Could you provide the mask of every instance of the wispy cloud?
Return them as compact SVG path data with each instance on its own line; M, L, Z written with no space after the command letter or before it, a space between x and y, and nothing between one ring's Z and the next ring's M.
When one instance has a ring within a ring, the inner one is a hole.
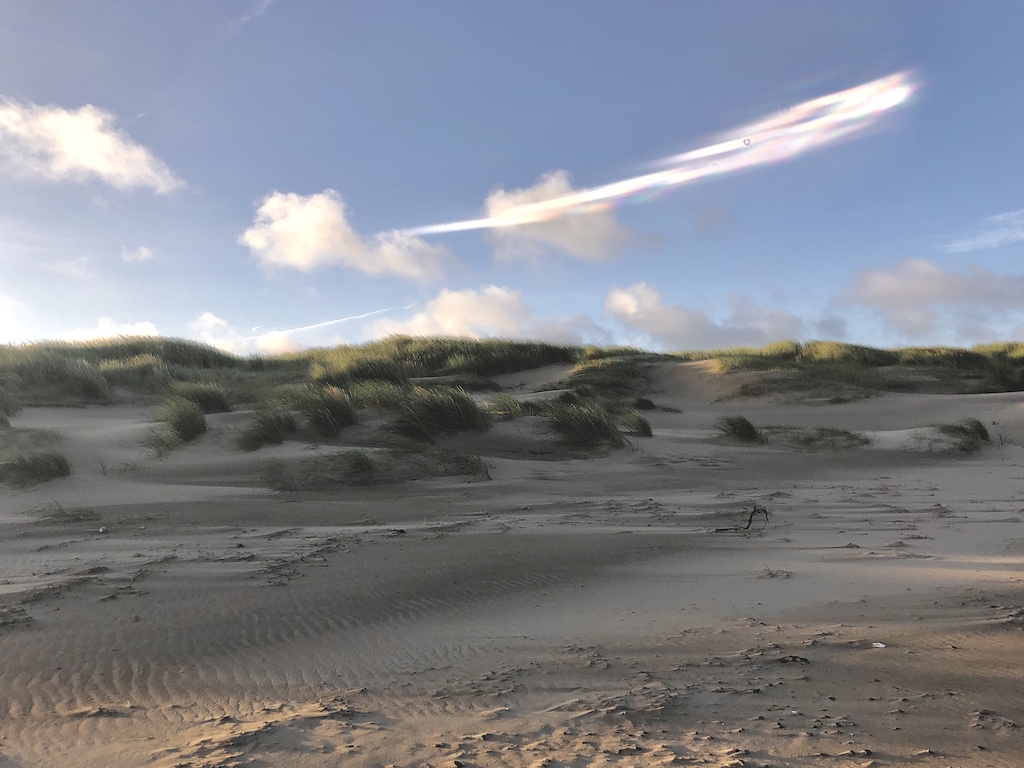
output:
M76 258L57 260L43 264L44 268L53 273L64 277L76 279L83 279L91 276L92 274L89 264L89 258L84 256Z
M8 172L21 177L80 182L98 180L120 189L148 188L159 194L167 193L185 186L183 181L176 177L167 165L117 127L112 113L92 105L70 110L55 106L43 106L0 98L0 159Z
M266 267L287 267L309 272L321 267L336 265L347 267L371 275L391 275L425 281L439 277L447 252L443 247L430 244L411 234L397 231L378 233L366 241L352 227L348 220L345 204L337 190L327 189L320 193L304 196L294 193L273 192L260 203L252 226L240 236L240 240Z
M146 246L141 246L134 249L122 248L121 255L122 260L128 263L135 263L149 261L154 257L154 253L152 249Z
M1024 241L1024 209L1017 210L988 217L976 228L976 232L970 236L952 241L945 246L944 250L948 252L968 252L993 248L1016 242Z
M252 20L267 13L271 6L278 0L257 0L253 6L247 11L238 17L229 21L225 26L225 31L230 34L237 33L242 26Z

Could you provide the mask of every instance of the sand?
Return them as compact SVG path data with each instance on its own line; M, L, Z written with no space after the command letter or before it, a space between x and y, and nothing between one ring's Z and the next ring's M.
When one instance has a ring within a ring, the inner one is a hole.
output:
M1024 759L1024 466L1024 402L1020 395L890 395L837 405L718 398L736 390L736 380L694 363L662 368L653 400L682 412L649 412L656 436L599 457L540 455L507 447L489 457L491 481L445 478L327 493L277 494L259 486L259 463L340 449L291 443L245 455L231 446L244 413L210 417L211 431L199 441L159 461L141 447L153 409L139 406L23 410L12 423L60 430L76 474L26 491L0 490L0 766L632 766L1020 766ZM712 427L719 416L737 412L762 425L826 426L866 431L874 441L864 448L801 450L777 440L751 447L722 440ZM959 455L925 439L929 425L975 415L989 425L995 440L977 454ZM527 423L503 426L479 445L494 444L518 429L523 445L532 439ZM546 374L533 372L505 385L539 388ZM743 531L754 502L768 510Z

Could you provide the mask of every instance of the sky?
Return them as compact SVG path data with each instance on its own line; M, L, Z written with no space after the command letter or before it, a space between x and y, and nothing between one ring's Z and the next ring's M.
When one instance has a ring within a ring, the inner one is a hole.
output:
M782 339L830 339L881 346L979 343L1024 338L1024 45L1024 5L1014 0L823 3L818 0L651 0L642 4L589 0L521 0L515 3L309 0L49 0L0 3L0 343L154 334L200 340L243 355L369 341L392 333L540 339L567 343L626 344L667 351L763 344Z

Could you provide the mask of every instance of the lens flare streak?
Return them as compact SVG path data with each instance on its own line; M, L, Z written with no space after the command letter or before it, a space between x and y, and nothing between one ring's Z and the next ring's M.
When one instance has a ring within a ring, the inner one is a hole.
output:
M766 164L785 161L872 125L883 114L908 100L916 89L909 72L900 72L858 86L801 103L764 119L723 134L716 143L671 157L658 164L667 167L654 172L538 202L514 206L487 217L408 229L407 234L424 235L519 226L602 209L614 204L646 193L684 185L707 177L731 173Z

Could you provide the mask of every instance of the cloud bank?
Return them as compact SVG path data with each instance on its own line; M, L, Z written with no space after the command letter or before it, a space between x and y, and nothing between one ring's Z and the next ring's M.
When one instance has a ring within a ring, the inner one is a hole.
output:
M493 337L536 339L560 343L610 343L612 335L585 316L577 315L552 319L538 319L520 291L494 285L486 285L479 289L443 290L408 321L380 320L366 325L366 330L372 336L377 337L398 334L421 336L448 336L474 338Z
M329 266L342 266L370 275L389 275L424 281L438 278L447 252L443 247L430 244L415 235L398 231L380 233L365 241L348 222L344 201L336 190L328 189L322 192L305 196L294 193L274 192L261 200L252 226L240 236L240 240L264 266L291 268L306 272Z
M669 349L702 349L741 346L759 346L781 339L802 337L807 329L804 320L786 310L765 308L748 299L732 298L730 315L722 321L716 321L703 311L682 306L665 304L658 289L644 282L623 289L615 288L608 291L605 301L605 311L632 332L644 334L656 344Z
M17 176L41 178L54 181L86 182L97 180L123 190L147 188L159 194L165 194L185 186L184 182L175 176L166 164L115 126L115 118L112 113L92 105L73 110L0 99L0 157L6 170Z
M630 239L628 230L619 223L611 208L580 211L548 220L525 223L518 226L498 228L491 231L491 236L496 244L499 258L508 259L523 255L532 256L546 249L554 249L587 261L599 261L607 259L627 243ZM568 172L563 169L546 173L530 187L509 191L500 189L493 192L485 200L486 217L497 219L509 215L522 206L561 198L574 192Z
M989 322L1024 312L1024 275L1000 274L974 264L963 271L945 269L925 259L907 259L889 270L869 270L861 273L838 299L837 304L863 307L906 336L927 337L952 326L962 328L967 335L977 336L979 323Z
M96 339L112 338L122 336L155 336L159 335L157 328L152 322L146 321L131 323L119 323L108 317L100 317L94 327L74 329L62 337L71 341L86 341Z

